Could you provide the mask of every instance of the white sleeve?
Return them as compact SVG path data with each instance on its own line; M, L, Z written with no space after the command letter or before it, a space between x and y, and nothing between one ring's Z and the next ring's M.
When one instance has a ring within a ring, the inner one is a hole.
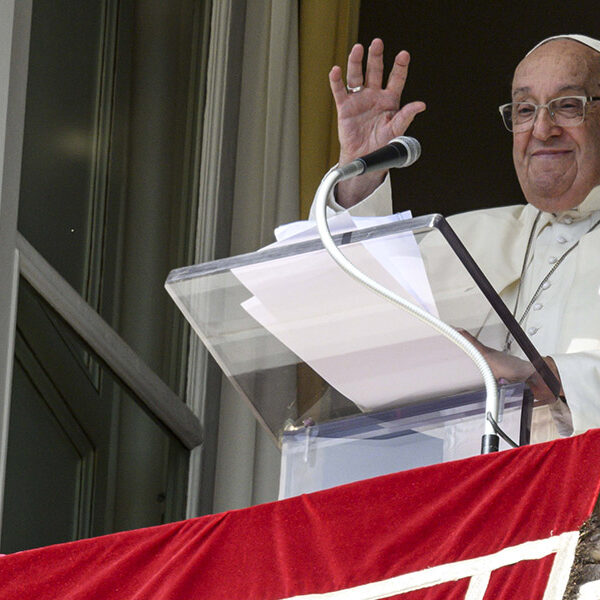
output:
M349 209L347 209L352 216L382 216L391 215L393 211L392 206L392 198L390 178L388 173L380 186L375 189L372 193L360 202ZM332 192L328 198L327 207L328 214L332 214L344 211L346 209L338 204L335 200L334 194ZM315 204L313 199L309 215L309 220L315 220L314 210Z
M600 427L600 351L587 351L568 354L551 355L558 369L566 400L566 405L570 410L573 426L573 433L577 434L590 429Z

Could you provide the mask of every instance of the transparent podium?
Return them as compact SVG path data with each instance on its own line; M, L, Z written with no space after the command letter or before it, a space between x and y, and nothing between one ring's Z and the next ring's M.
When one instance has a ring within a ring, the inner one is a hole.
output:
M485 416L485 396L481 374L459 348L429 327L342 273L325 251L320 240L300 238L247 254L173 270L165 283L168 292L237 391L282 452L281 498L365 478L478 454ZM546 379L545 364L441 215L432 215L360 229L342 231L333 238L352 262L386 287L436 313L446 323L469 332L488 345L501 348L510 334ZM523 404L523 385L501 387L499 425L512 440L527 444L532 401ZM500 450L510 447L502 440Z

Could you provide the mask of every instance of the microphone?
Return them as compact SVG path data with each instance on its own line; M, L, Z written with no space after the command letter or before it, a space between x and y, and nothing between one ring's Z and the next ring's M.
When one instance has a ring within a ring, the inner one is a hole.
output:
M372 171L393 168L399 168L411 166L420 157L421 151L421 147L419 142L415 138L406 136L401 136L393 139L381 148L369 154L359 158L337 169L341 175L341 179L345 179Z

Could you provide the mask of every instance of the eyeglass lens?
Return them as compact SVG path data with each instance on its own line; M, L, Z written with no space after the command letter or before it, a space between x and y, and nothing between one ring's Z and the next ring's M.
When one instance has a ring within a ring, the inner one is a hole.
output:
M546 105L536 105L532 103L524 102L516 102L507 104L503 107L502 114L507 128L512 131L523 131L532 127L537 110L541 108L547 108L549 112L551 120L557 125L562 126L571 126L579 124L583 120L585 105L585 99L578 97L561 97L551 101Z

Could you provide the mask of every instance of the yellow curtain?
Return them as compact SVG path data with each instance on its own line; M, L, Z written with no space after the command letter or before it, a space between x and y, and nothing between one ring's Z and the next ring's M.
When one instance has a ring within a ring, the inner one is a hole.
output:
M329 89L328 74L333 65L339 65L345 71L348 52L357 39L358 31L360 0L300 0L299 28L300 70L300 217L306 219L316 189L325 172L338 161L339 145L337 134L335 106Z

